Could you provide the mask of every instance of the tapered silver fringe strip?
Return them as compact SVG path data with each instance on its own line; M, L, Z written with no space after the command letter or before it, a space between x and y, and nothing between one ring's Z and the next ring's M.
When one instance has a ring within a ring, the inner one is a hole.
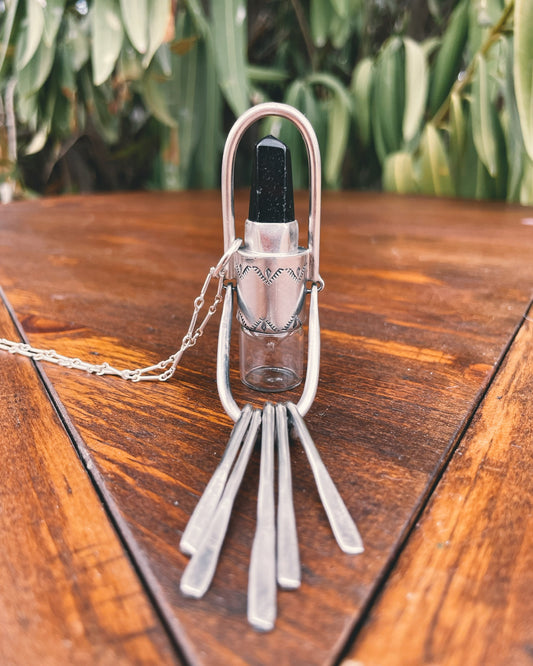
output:
M249 425L252 414L252 405L246 405L243 409L241 415L234 428L222 459L218 467L209 482L189 521L180 541L180 548L185 554L192 555L196 552L204 536L221 497L232 467Z
M300 586L301 576L297 530L293 501L289 443L289 431L286 406L279 403L276 407L276 419L278 462L278 501L277 524L277 580L280 587L286 589L295 589Z
M315 480L320 497L328 518L334 535L340 548L347 554L358 554L364 551L361 538L356 526L348 511L319 454L302 417L295 404L288 402L287 408L292 418L297 433L309 461Z
M274 493L274 454L275 432L275 414L273 405L267 402L263 408L262 417L262 430L260 476L257 503L257 519L256 530L251 553L248 587L248 620L250 624L259 630L267 631L273 629L276 616L276 539Z
M185 595L197 598L201 598L208 589L214 574L220 552L228 526L234 502L245 472L257 435L261 421L261 414L260 410L255 410L252 416L251 422L237 460L224 488L222 495L210 520L196 551L185 570L180 583L180 589Z

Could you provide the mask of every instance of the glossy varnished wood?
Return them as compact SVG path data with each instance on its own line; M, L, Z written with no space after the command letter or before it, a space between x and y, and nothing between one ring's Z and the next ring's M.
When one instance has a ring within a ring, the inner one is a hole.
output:
M421 520L386 585L382 596L343 666L362 664L367 666L423 664L489 666L493 664L527 665L533 663L533 437L531 398L533 387L533 323L526 319L501 369L483 401Z
M75 664L141 664L178 663L173 649L122 546L31 362L25 358L3 355L0 364L1 405L0 414L0 539L0 663L11 666ZM4 306L0 302L0 335L16 339L17 333Z
M489 382L531 299L533 227L522 222L533 215L523 208L345 193L325 196L323 204L321 271L328 288L321 294L322 366L318 396L306 420L322 455L362 533L366 549L362 556L342 555L331 536L303 452L293 446L294 492L303 570L302 589L278 594L279 616L275 632L260 636L246 625L247 571L255 521L258 456L253 457L210 593L201 602L184 599L178 592L179 579L187 560L178 550L179 537L221 455L232 425L219 406L215 384L216 325L185 358L177 377L168 384L129 385L116 379L92 377L56 367L43 368L79 438L128 529L126 537L145 577L158 582L155 598L187 657L194 663L265 663L320 664L334 662L363 616ZM82 357L130 367L147 364L168 356L178 347L207 267L217 261L223 243L217 193L117 195L58 199L5 207L0 227L0 281L32 343ZM233 371L234 392L240 402L253 397L239 383ZM300 219L305 219L305 196L297 201ZM244 217L245 205L237 201L237 220Z

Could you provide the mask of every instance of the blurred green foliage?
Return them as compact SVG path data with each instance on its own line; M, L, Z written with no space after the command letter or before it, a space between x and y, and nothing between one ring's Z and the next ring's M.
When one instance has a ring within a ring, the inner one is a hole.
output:
M253 103L269 100L283 101L303 110L315 128L322 150L324 186L331 188L378 188L399 192L503 199L533 204L533 3L529 0L248 0L0 0L0 186L44 192L150 187L169 189L217 187L224 136L236 117ZM274 132L291 146L295 185L307 185L306 149L294 128L274 117L249 133L240 149L236 173L237 184L247 183L251 148L259 132Z

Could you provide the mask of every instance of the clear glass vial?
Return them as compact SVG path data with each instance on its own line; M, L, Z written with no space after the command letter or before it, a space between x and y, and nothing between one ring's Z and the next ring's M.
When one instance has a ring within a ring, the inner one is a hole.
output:
M289 390L299 385L303 378L304 333L301 322L296 328L287 333L269 334L254 332L241 325L240 338L240 371L242 383L254 389L265 392L275 392Z

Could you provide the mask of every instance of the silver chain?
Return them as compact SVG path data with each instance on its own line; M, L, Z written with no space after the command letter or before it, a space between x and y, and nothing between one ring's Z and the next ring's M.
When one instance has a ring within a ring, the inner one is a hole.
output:
M35 348L28 344L0 338L0 350L28 357L36 361L45 361L64 367L82 370L92 374L117 376L133 382L148 381L166 381L173 376L184 352L196 344L197 340L201 337L208 322L215 313L218 306L222 299L222 293L224 286L225 270L231 258L240 246L243 240L237 238L220 259L216 266L211 267L206 277L200 293L194 301L194 307L187 333L182 339L181 346L174 354L152 366L134 369L125 369L121 370L113 367L108 363L94 364L75 358L64 356L51 349L46 350ZM213 300L201 322L197 325L199 315L205 304L205 297L211 281L218 278L217 290Z

